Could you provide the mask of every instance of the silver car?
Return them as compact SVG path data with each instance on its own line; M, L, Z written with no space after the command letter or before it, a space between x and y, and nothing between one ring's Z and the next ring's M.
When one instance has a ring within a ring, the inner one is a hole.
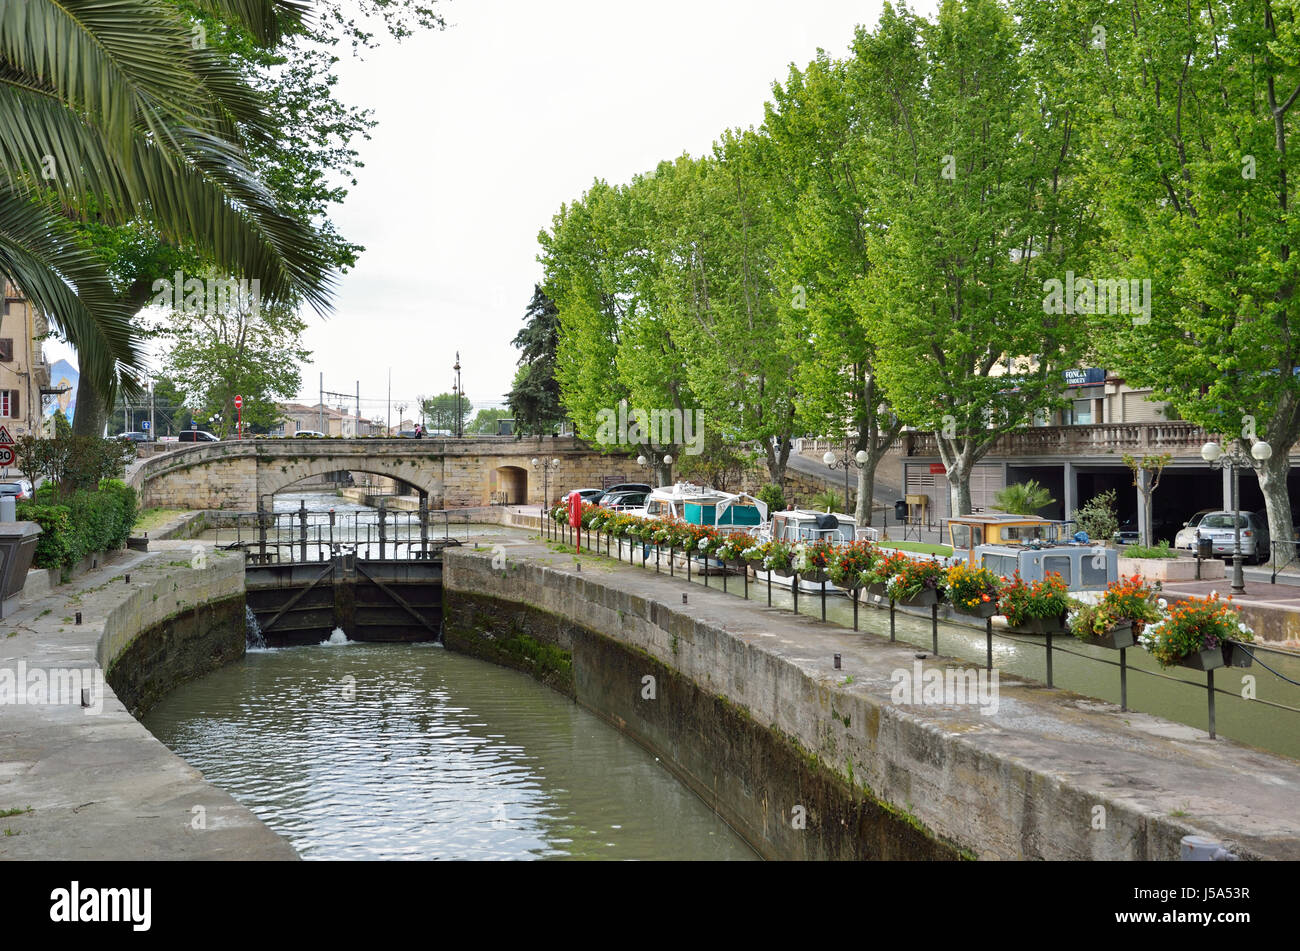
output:
M1236 516L1240 526L1240 542L1243 559L1259 564L1268 560L1270 556L1269 533L1266 518L1263 513L1241 512ZM1217 557L1230 557L1234 554L1236 541L1236 525L1233 513L1226 511L1212 511L1202 517L1194 530L1203 538L1207 537L1211 539L1213 555Z
M1219 511L1212 509L1203 509L1196 512L1175 535L1174 548L1194 551L1196 542L1196 531L1202 519L1207 515Z

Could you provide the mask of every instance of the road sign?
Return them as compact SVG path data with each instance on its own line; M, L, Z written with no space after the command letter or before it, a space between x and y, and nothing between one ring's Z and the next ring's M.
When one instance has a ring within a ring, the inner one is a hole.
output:
M14 464L15 460L14 452L10 446L0 446L0 466L9 466Z
M13 446L14 440L6 426L0 425L0 446Z
M150 420L143 420L141 424L142 426L142 430L147 432L150 428Z
M234 405L237 410L242 409L243 401L241 395L236 395L234 398Z

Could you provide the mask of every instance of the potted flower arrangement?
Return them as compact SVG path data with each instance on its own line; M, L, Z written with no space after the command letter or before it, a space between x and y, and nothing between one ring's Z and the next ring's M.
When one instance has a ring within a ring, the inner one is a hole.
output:
M1162 615L1152 587L1146 584L1140 575L1134 575L1110 584L1097 604L1091 605L1076 601L1071 602L1072 609L1067 618L1067 624L1071 633L1085 643L1116 649L1132 646L1147 624L1158 621Z
M862 572L860 579L868 594L884 598L888 593L888 581L901 571L910 559L899 550L881 550L878 557Z
M1213 593L1207 598L1189 598L1173 605L1163 619L1146 626L1138 640L1142 647L1152 654L1163 667L1180 666L1198 670L1210 670L1230 664L1234 666L1250 666L1250 656L1236 646L1254 641L1253 632L1240 620L1238 609Z
M887 581L887 592L891 600L906 606L929 607L943 599L945 581L945 569L938 559L918 560L904 557Z
M745 533L735 532L722 537L714 549L715 556L726 565L735 568L746 568L747 561L742 554L756 543L754 537Z
M828 579L826 570L834 556L836 549L833 543L825 540L819 540L811 543L801 542L794 547L792 567L799 575L801 579L813 583L819 583Z
M790 546L781 541L772 541L766 546L767 550L764 559L763 565L765 569L774 573L780 577L789 577L792 572L792 567L793 552Z
M863 586L863 575L881 556L880 551L869 541L855 541L836 549L826 570L830 580L840 587L852 591Z
M983 567L973 568L962 562L949 567L946 578L948 599L957 611L980 618L988 618L998 613L998 606L1000 579L998 575Z
M742 552L742 558L756 569L764 569L765 561L771 543L764 543L756 541Z
M1011 581L1002 586L999 601L999 613L1006 617L1009 628L1020 633L1042 634L1064 632L1066 628L1066 617L1070 604L1067 586L1060 574L1055 572L1048 573L1044 580L1026 583L1016 570Z

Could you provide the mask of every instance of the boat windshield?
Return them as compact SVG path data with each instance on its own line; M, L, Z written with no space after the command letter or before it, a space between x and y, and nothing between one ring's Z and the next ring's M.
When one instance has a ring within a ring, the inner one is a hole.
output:
M1004 542L1014 544L1023 544L1034 541L1056 541L1058 537L1058 526L1050 523L1044 524L1010 525L1001 527L1001 535Z

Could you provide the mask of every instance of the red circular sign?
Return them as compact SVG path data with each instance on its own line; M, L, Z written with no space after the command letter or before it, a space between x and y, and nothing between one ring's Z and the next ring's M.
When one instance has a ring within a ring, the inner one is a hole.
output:
M243 403L242 396L236 395L234 398L234 405L236 409L241 409Z

